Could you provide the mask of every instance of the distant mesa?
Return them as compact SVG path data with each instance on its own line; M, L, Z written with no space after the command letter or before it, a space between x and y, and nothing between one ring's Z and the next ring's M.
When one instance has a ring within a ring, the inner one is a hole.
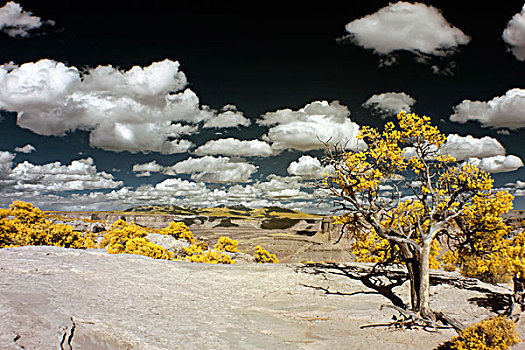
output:
M274 218L305 219L311 219L320 218L322 215L311 214L276 206L272 206L264 208L251 208L240 204L231 206L221 205L216 207L208 208L189 208L173 205L145 205L129 208L123 211L127 214L131 214L135 213L140 214L164 214L180 216L190 216L194 217L199 216L236 219L270 219ZM227 225L226 222L220 225Z

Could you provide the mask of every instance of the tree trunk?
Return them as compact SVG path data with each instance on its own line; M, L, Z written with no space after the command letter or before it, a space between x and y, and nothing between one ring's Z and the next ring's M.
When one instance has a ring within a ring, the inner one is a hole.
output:
M401 251L403 256L404 261L406 265L409 277L410 287L411 307L413 311L417 311L419 304L419 289L420 285L419 266L419 260L415 254L406 243L404 243L399 245Z
M430 278L429 280L430 260L429 262L430 257L431 241L423 240L423 244L420 255L419 264L419 276L420 280L419 291L419 304L417 310L422 317L428 319L434 319L434 315L430 309L429 303L430 299L429 294Z
M413 257L412 260L407 262L406 264L410 281L410 288L411 306L412 310L417 311L419 304L419 293L420 283L419 266L417 261Z
M519 277L519 274L515 274L513 277L513 287L514 291L511 302L512 302L511 308L509 311L511 317L518 317L524 309L525 303L525 279Z

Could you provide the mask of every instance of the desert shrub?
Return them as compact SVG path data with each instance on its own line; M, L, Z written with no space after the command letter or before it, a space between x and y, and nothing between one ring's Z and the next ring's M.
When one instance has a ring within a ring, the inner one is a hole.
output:
M84 235L85 243L85 247L88 249L93 249L97 248L97 245L98 237L96 234L92 233L87 233Z
M236 252L240 251L238 249L238 241L225 236L221 236L218 241L214 246L214 250L217 251Z
M269 252L259 245L255 247L255 252L254 256L256 263L279 263L279 261L276 256L276 255Z
M75 231L73 227L69 225L63 224L49 224L47 228L46 241L46 245L50 245L68 248L75 248L79 249L85 247L85 240L81 232Z
M231 257L225 253L209 250L211 249L202 249L205 248L201 245L195 244L188 247L189 248L183 247L185 251L185 257L178 257L178 259L190 262L206 263L219 264L235 264L235 260L231 259Z
M144 238L133 238L128 240L126 244L125 253L130 254L134 254L147 256L156 259L166 259L168 260L173 258L174 254L170 252L166 249L158 245L151 242Z
M75 231L72 226L63 224L54 224L51 220L47 220L47 215L38 208L29 203L21 201L14 201L9 208L0 210L0 248L17 246L38 245L50 245L69 248L85 248L85 240L83 236L84 232Z
M159 234L170 235L177 239L181 239L185 240L191 244L195 244L196 240L193 234L186 224L182 222L170 222L169 226L160 230Z
M111 226L109 231L104 236L99 245L101 247L105 247L108 253L113 254L133 254L147 256L156 259L172 259L174 255L166 249L161 246L151 242L145 238L148 234L148 230L145 228L132 223L128 223L123 220L116 220Z
M104 235L99 245L102 248L106 248L109 254L117 254L126 252L126 245L128 241L134 238L142 238L147 237L148 233L146 229L133 223L128 224L126 221L118 220L112 224L109 231Z
M470 350L474 349L479 350L505 350L520 341L513 322L502 316L497 316L488 318L467 328L451 340L440 345L436 350Z
M211 250L207 250L207 251L186 256L184 260L187 261L200 263L223 264L235 264L235 260L231 259L232 258L228 255L220 252L216 252Z

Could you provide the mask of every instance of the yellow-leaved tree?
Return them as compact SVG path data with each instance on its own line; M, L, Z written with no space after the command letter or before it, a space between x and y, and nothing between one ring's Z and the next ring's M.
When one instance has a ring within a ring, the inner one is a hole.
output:
M451 241L450 248L474 247L481 249L492 240L501 240L507 231L500 216L511 209L513 196L506 192L497 192L492 187L493 182L490 175L467 163L461 164L443 150L447 137L431 124L429 117L402 112L397 115L397 123L391 122L386 123L382 132L367 126L363 127L358 137L363 143L362 151L348 152L343 149L328 150L327 162L335 169L324 180L322 186L331 193L340 212L335 221L354 234L355 242L352 248L360 261L368 261L382 264L401 263L406 266L410 282L411 300L411 310L424 319L435 320L435 315L429 306L429 269L439 267L438 257L442 243Z

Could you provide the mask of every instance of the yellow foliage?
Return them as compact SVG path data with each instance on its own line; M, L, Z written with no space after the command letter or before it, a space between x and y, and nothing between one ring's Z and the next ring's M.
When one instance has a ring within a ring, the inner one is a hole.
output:
M85 241L85 245L87 249L93 249L97 248L97 235L93 233L86 233L84 237Z
M380 238L374 230L366 231L359 230L359 231L354 232L355 240L351 246L352 253L356 256L356 262L367 262L376 263L385 261L391 257L392 255L390 243L386 239Z
M438 347L437 350L488 350L495 350L493 349L504 350L509 349L509 347L520 342L518 335L513 322L502 316L495 316L484 320L469 327L464 330L450 341L446 342Z
M170 222L169 226L160 230L159 234L170 235L177 239L182 239L186 240L189 244L195 244L196 240L193 234L187 226L182 222Z
M147 237L148 233L146 229L133 223L128 224L127 222L122 220L118 220L111 225L110 229L104 236L102 240L99 245L102 248L107 248L108 253L115 254L124 253L126 250L126 245L129 240L135 238L142 238Z
M74 231L73 226L62 224L55 224L51 221L46 219L48 217L40 209L35 207L30 203L19 201L14 201L8 209L0 209L0 248L17 246L38 245L50 245L69 248L85 248L85 241L82 232Z
M256 263L279 263L279 261L276 256L276 255L269 252L260 246L258 244L255 248L255 252L254 256Z
M206 250L208 251L198 253L194 253L185 257L184 259L185 261L201 263L222 264L235 264L235 260L232 260L230 256L226 254L210 250Z
M218 241L214 246L214 250L219 251L234 252L238 252L238 241L225 236L221 236Z
M230 256L224 253L210 250L205 246L197 244L195 244L188 247L189 248L183 247L186 254L184 257L179 257L179 260L202 263L223 264L235 264L235 260L232 260Z
M126 244L125 253L130 254L134 254L147 256L156 259L173 259L174 254L170 252L166 249L158 245L151 242L144 238L131 238Z

